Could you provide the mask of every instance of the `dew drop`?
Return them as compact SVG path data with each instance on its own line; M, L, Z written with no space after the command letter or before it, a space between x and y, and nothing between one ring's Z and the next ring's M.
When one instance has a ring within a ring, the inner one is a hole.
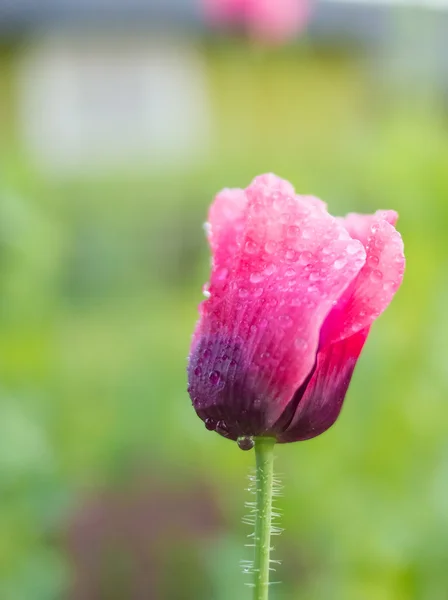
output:
M339 270L345 267L347 263L347 262L345 259L341 258L334 261L333 265L336 270Z
M206 418L204 422L205 426L207 430L212 431L216 429L216 422L214 419L210 418Z
M310 293L314 293L318 291L318 287L315 285L310 285L307 290Z
M224 267L217 272L216 277L217 280L222 281L226 279L228 274L228 269Z
M292 268L290 268L285 271L285 276L289 278L290 277L294 277L296 275L296 271Z
M215 370L209 374L209 379L212 385L216 385L220 382L221 378L221 375L219 371Z
M393 291L396 285L397 284L393 281L392 280L384 282L383 286L383 290L386 291Z
M318 273L316 272L311 272L309 276L309 280L312 282L316 282L316 281L320 280L320 277Z
M256 333L258 328L256 328L258 327L254 324L250 326L250 332L254 334Z
M265 251L269 254L273 254L276 250L277 245L276 242L272 241L268 241L265 245Z
M240 298L246 298L249 294L248 290L246 288L242 287L238 290L238 294Z
M292 324L292 318L288 315L280 315L278 318L282 327L290 327Z
M278 303L277 299L272 297L268 301L268 305L272 307L276 307Z
M287 229L287 237L292 238L298 237L300 233L300 231L299 227L295 226L289 226Z
M256 297L260 297L263 293L263 288L261 287L259 287L254 290L253 295Z
M288 249L285 254L285 259L289 262L295 262L297 258L297 254L295 250L291 249Z
M249 278L251 283L255 283L253 284L259 283L264 280L265 277L263 273L256 272L252 272Z
M370 278L372 282L377 283L383 278L383 275L381 271L377 270L373 270L370 274Z
M346 249L346 250L349 255L353 255L357 253L359 249L358 245L354 244L349 244Z
M257 251L257 244L254 242L250 240L248 240L245 245L245 249L248 254L255 254Z
M216 425L216 432L224 436L224 437L228 437L229 434L227 425L224 420L220 420Z
M312 230L308 229L304 229L302 232L302 238L305 239L311 239L313 232Z
M210 349L208 348L204 350L203 354L203 358L206 359L210 358L212 353Z
M276 272L276 268L274 264L268 264L264 270L264 274L268 276L269 276L275 273Z
M295 347L299 350L305 351L308 347L308 343L305 339L301 338L297 338L294 343Z
M199 366L197 366L194 370L194 375L197 375L195 376L200 377L202 374L202 368Z
M254 441L252 437L246 436L242 436L237 439L237 443L239 448L244 451L248 451L251 450L254 446Z
M274 197L273 205L274 209L280 212L286 208L285 203L286 199L282 196L277 193Z
M266 318L262 318L264 319L261 319L260 323L260 327L263 328L267 327L268 323L268 320Z
M301 253L299 257L299 263L304 266L308 265L312 260L312 256L311 252L307 251L305 251Z

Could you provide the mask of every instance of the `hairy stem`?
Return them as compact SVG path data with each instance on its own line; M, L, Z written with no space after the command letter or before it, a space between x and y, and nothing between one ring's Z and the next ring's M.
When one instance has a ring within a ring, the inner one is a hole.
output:
M255 537L254 542L255 546L254 565L254 600L268 600L269 588L270 544L272 517L273 473L273 465L275 438L255 438L256 470L256 501L257 507L255 525Z

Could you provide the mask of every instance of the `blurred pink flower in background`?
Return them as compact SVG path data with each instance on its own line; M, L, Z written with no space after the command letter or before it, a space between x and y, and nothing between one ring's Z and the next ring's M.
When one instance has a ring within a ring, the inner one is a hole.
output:
M206 19L212 26L242 27L250 37L269 43L280 43L291 39L304 30L309 20L311 0L202 0Z

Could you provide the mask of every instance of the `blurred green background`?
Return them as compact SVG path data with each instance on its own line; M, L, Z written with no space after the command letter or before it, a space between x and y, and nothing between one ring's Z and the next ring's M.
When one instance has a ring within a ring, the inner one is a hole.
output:
M399 210L408 263L404 284L388 311L376 322L352 381L342 416L335 427L314 441L277 447L276 467L285 487L278 501L285 531L275 542L274 558L280 558L272 600L443 600L448 594L448 373L446 363L448 268L446 232L448 221L448 103L442 71L431 69L441 56L430 48L415 72L413 39L420 39L424 13L389 13L392 44L383 53L341 35L325 38L310 32L284 48L263 48L232 36L212 35L202 28L165 25L163 40L153 28L101 24L101 36L92 27L86 44L85 26L3 29L0 62L0 592L1 600L119 600L219 600L251 598L238 562L251 557L242 520L253 456L203 428L186 394L186 359L203 283L208 277L208 251L201 227L213 195L224 186L246 186L255 175L269 170L290 180L301 193L314 193L327 201L333 214L389 208ZM160 92L147 128L131 111L146 60L162 67L166 48L177 48L166 69L149 69ZM116 102L97 131L90 126L110 103ZM118 101L122 72L132 74L123 85L131 93ZM92 64L100 57L89 78L81 65ZM117 116L127 109L126 123L117 125ZM107 153L123 144L122 154ZM78 58L90 43L88 58ZM72 118L73 132L63 129Z

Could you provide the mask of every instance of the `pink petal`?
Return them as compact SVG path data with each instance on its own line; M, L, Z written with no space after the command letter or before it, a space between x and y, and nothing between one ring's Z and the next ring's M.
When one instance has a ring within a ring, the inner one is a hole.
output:
M216 199L220 210L212 209L210 242L216 254L210 288L211 297L202 304L202 315L195 334L196 343L201 340L200 347L193 347L191 373L199 366L197 378L191 377L192 394L198 414L207 412L210 405L218 405L231 397L247 405L235 407L235 420L254 403L266 402L264 423L273 424L312 369L315 361L321 327L332 306L357 275L365 261L365 252L361 243L351 238L344 227L322 208L322 204L294 194L294 190L289 183L272 175L266 175L255 179L245 192L248 203L244 216L229 220L222 210L223 194ZM229 273L224 286L214 285L216 270L225 265ZM239 250L232 254L220 245L229 238L236 241ZM240 218L245 220L244 232L238 231L236 235L229 223L240 223ZM233 392L237 381L239 394ZM218 406L216 416L220 418Z
M248 15L247 19L249 29L253 36L259 39L274 42L280 42L285 40L294 38L295 35L304 29L309 20L310 14L310 0L252 0L248 5Z
M398 219L398 212L391 210L379 210L374 214L370 215L355 213L349 213L344 217L339 217L338 219L344 226L352 237L359 240L366 246L371 235L371 229L373 225L383 220L395 226Z
M241 239L243 235L246 220L247 200L244 190L238 189L223 189L216 197L209 211L209 219L206 225L206 230L212 253L212 265L211 288L215 286L222 287L227 280L236 254L241 244Z
M296 396L292 401L291 410L296 410L290 424L284 433L278 436L278 442L290 442L304 440L318 436L329 428L336 420L340 412L355 366L368 334L369 328L366 328L349 337L328 346L317 354L316 367L304 391L299 389Z
M329 316L324 326L321 338L321 346L350 336L354 333L371 325L374 320L386 309L402 282L405 264L404 251L402 238L393 225L397 218L397 214L393 211L379 211L374 215L367 216L350 214L345 221L349 233L364 243L367 254L366 263L357 277L347 289Z

